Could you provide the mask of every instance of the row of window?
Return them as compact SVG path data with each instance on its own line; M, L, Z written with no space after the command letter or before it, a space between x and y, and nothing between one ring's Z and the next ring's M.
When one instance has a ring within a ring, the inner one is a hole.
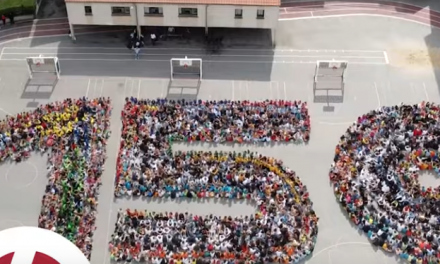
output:
M113 16L131 16L131 7L111 7ZM149 16L163 16L163 9L160 7L144 7L144 15ZM179 16L196 17L198 16L198 8L179 8ZM243 9L235 9L235 18L243 18ZM257 19L263 19L265 14L263 9L258 9L256 15ZM93 15L92 6L85 6L85 15L89 16Z

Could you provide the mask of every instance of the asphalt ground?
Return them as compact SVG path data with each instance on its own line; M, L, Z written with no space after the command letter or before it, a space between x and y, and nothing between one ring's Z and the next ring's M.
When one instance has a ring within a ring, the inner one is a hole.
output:
M171 97L185 97L209 100L220 99L249 100L277 99L294 100L308 100L312 124L311 142L306 146L288 145L260 146L247 146L177 145L174 149L252 150L281 159L291 168L295 170L308 187L316 211L320 218L320 227L317 246L313 258L307 261L312 264L329 263L395 263L394 258L385 255L380 251L374 251L366 239L354 229L339 208L328 181L328 171L338 139L349 124L362 114L383 105L393 105L401 102L414 103L427 100L436 102L440 100L435 70L428 67L410 68L393 66L393 58L386 59L383 51L396 50L396 43L416 48L423 44L425 35L439 36L429 28L404 22L381 18L354 17L350 18L333 18L308 21L283 22L283 27L292 28L296 44L287 51L250 50L246 51L225 51L218 55L231 55L234 60L221 56L216 58L198 51L181 50L162 51L149 55L143 54L140 61L134 61L128 50L118 49L110 45L101 48L85 46L78 42L73 49L60 39L46 40L39 46L22 40L19 44L4 46L0 61L0 117L31 109L37 105L70 97L112 97L114 109L111 124L112 133L107 150L108 155L99 200L98 216L92 258L92 264L109 263L106 245L112 231L118 208L145 208L163 211L186 210L201 214L210 213L239 215L251 213L254 209L249 204L226 204L150 203L140 200L113 200L113 186L121 126L119 116L125 97L133 96L144 98ZM21 225L36 225L41 198L46 181L45 158L34 155L29 161L21 164L5 164L0 167L0 191L4 198L0 204L0 229ZM352 50L355 56L369 56L360 51L375 51L379 58L359 64L354 60L349 64L344 95L339 91L320 91L314 94L312 87L316 60L327 60L329 55L336 59ZM190 54L204 59L204 80L199 84L189 81L170 81L169 59L176 54ZM23 57L39 55L59 55L61 64L61 78L55 85L51 76L40 76L39 84L28 82L28 73ZM394 30L388 34L378 32L381 28ZM276 57L285 62L270 63ZM149 61L148 57L158 57L156 61ZM114 55L95 55L98 53L109 53ZM256 59L256 55L271 56ZM315 34L311 27L318 29Z

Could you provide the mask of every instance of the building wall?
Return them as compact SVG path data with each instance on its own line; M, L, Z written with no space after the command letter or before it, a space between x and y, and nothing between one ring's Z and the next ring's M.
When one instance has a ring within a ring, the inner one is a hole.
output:
M228 5L192 5L152 4L137 4L139 23L142 26L205 27L206 23L211 27L242 28L275 28L279 17L279 7L236 6ZM135 7L131 4L99 3L76 3L66 2L67 8L70 23L77 25L136 25ZM112 16L111 6L126 7L130 7L130 16ZM179 16L179 8L197 8L197 17L189 17ZM144 10L150 7L157 7L162 9L162 15L155 15L145 14ZM85 15L84 6L92 6L92 15ZM242 18L235 18L235 9L243 9ZM264 9L264 19L257 19L257 10Z

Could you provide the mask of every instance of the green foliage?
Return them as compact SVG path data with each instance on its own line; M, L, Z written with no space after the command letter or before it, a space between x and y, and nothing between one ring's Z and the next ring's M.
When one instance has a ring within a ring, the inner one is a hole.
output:
M13 13L15 16L22 15L30 15L34 14L36 6L36 0L0 0L0 15L5 14Z

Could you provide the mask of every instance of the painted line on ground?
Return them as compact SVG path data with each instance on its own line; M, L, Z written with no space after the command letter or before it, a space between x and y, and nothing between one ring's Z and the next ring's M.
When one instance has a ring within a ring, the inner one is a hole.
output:
M386 59L382 56L356 56L334 55L324 55L326 54L320 55L275 55L253 54L246 55L244 54L218 54L214 55L198 54L193 55L200 55L204 57L262 57L285 58L318 58L329 59L331 60L335 58L352 59ZM129 53L9 53L7 52L2 55L34 55L38 56L40 55L49 56L72 55L80 55L117 56L126 56L131 54ZM161 54L152 53L142 54L148 56L153 56L157 57L164 56L170 56L177 57L177 56L184 57L188 55L184 54L169 54L165 53Z
M326 11L333 7L345 7L356 8L360 7L365 8L372 8L376 9L385 10L397 11L397 9L407 11L413 11L413 13L423 13L429 15L429 16L440 17L440 12L426 7L418 6L407 4L404 6L398 4L394 1L390 2L374 3L367 2L363 3L357 2L346 2L342 1L338 2L337 1L333 2L327 2L323 5L318 4L302 5L280 6L285 9L287 13L293 9L299 9L297 10L306 9L301 12L316 11ZM316 3L315 1L311 1L308 3ZM407 12L400 12L403 13L409 13ZM292 2L288 2L288 4ZM432 13L438 14L436 15Z
M1 45L14 42L16 41L20 41L30 39L46 38L61 37L68 37L68 34L53 34L55 35L36 36L31 36L13 39L10 40L0 41L0 45ZM111 30L99 31L87 32L79 33L75 33L75 35L85 35L94 34L105 33L118 32L127 31L124 29L125 30L118 29L120 30Z
M203 63L231 63L254 64L316 64L316 61L243 61L245 60L240 61L218 60L219 61L211 60L204 60ZM141 59L137 60L131 59L92 59L86 58L82 59L74 58L66 58L68 59L59 58L59 61L96 61L119 62L125 61L142 62L156 62L169 63L169 60L159 60ZM349 61L349 64L360 65L388 65L383 62L363 62ZM4 59L4 58L0 61L25 61L25 59Z
M364 10L380 10L386 12L398 13L403 14L410 14L404 11L413 11L413 15L423 18L428 19L435 17L436 18L440 18L440 12L426 8L418 9L420 8L406 7L401 7L394 5L377 5L370 3L339 2L341 3L328 3L323 6L318 5L296 6L291 6L283 7L286 14L293 13L303 13L307 14L312 11L323 12L353 10L363 9ZM427 17L420 16L425 14ZM437 13L432 15L432 12ZM398 12L397 7L399 10Z
M394 3L402 5L411 6L418 9L427 7L425 6L423 6L405 2L399 1L395 1L393 0L392 2L390 1L374 1L366 3L367 4L379 4L377 5L386 4L393 5ZM320 1L302 0L283 0L282 4L286 4L293 3L297 4L298 3L316 3ZM297 7L302 7L302 5L297 5ZM337 3L343 3L342 1L340 2L334 2ZM332 4L330 3L325 3L328 4ZM397 4L396 7L398 7Z
M39 177L39 174L38 169L34 163L27 161L24 163L27 164L33 167L35 171L35 174L33 179L29 182L24 185L16 187L14 187L14 189L19 190L24 189L31 186L32 185L36 182ZM6 172L4 176L6 182L9 182L9 174L13 166L14 165L11 165ZM16 174L15 176L17 176Z
M2 57L3 56L4 48L3 46L0 53L0 61Z
M351 125L355 122L330 122L322 121L318 121L319 124L326 125L336 126L339 125Z
M409 19L395 16L384 15L374 14L363 13L359 13L357 14L353 14L333 15L320 16L308 17L286 18L282 18L278 20L281 21L292 21L296 20L317 19L336 18L345 17L366 16L376 17L391 18L409 22L416 23L421 25L430 27L439 28L440 30L440 26L438 26L432 25L427 23Z
M374 86L378 102L378 108L382 107L381 106L381 101L378 89L376 82L374 82Z
M424 92L426 99L426 101L429 101L430 100L429 97L426 86L425 82L424 81L422 85L423 85Z
M383 51L383 53L385 60L386 64L389 64L389 60L388 55L386 51Z
M226 48L221 51L259 51L282 52L310 52L308 53L316 52L351 53L383 53L383 50L346 50L324 49L254 49ZM95 47L91 46L87 47L57 47L4 47L5 50L30 50L34 49L39 50L50 49L48 50L54 49L58 50L69 49L77 50L84 49L89 49L112 50L127 50L127 48L117 47ZM158 50L172 50L193 51L207 51L203 48L152 48L148 47L148 49L153 51Z
M4 29L3 28L0 32L3 33L16 30L17 30L18 28L19 32L15 32L18 33L29 32L27 31L19 31L21 30L19 29L27 28L44 27L48 27L60 25L69 25L69 23L68 22L64 22L62 23L55 23L41 24L39 25L34 23L32 24L21 26L16 26L12 28ZM9 35L4 35L6 36L11 35L13 34L7 34ZM5 36L0 36L0 38L4 37ZM33 31L35 30L30 30Z
M48 29L41 30L33 29L29 31L22 31L5 35L4 36L0 36L0 39L3 39L11 36L23 34L34 34L38 32L45 32L56 31L65 30L69 30L68 26L64 28ZM83 27L75 28L75 30L90 29L90 26L87 26ZM32 38L35 36L30 36L28 37ZM100 26L96 26L94 27L98 27ZM74 34L77 35L79 34ZM125 29L124 31L126 31Z
M288 12L282 15L284 16L301 14L301 13L305 14L301 17L310 17L312 18L317 17L321 17L325 16L330 15L334 12L345 12L348 14L353 13L351 14L356 14L371 11L369 12L374 14L376 10L377 11L376 15L380 15L380 13L388 13L383 15L390 15L394 17L405 16L410 16L407 19L417 18L427 22L422 22L424 23L439 22L440 16L432 16L437 18L426 17L422 15L416 14L409 14L391 10L386 9L374 8L346 8L340 9L334 8L336 9L320 10L315 12L328 13L326 14L310 16L308 11L298 11Z

